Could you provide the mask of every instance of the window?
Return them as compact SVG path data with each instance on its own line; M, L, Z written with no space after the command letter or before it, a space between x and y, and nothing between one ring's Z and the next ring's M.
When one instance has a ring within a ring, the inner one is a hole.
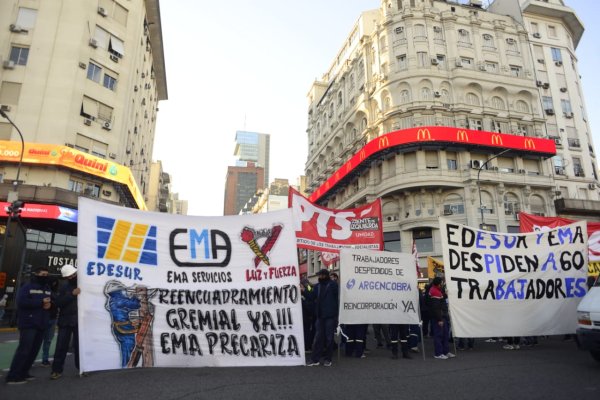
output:
M410 102L410 92L407 90L402 90L400 93L400 102L402 103L406 103Z
M450 195L444 203L443 208L443 215L457 215L465 213L464 204L458 195Z
M515 104L515 107L517 111L524 113L528 113L529 111L529 107L525 101L521 100L517 100Z
M401 55L400 55L397 57L399 70L403 70L407 69L407 59L405 54Z
M103 86L113 91L117 90L116 89L116 82L117 82L116 78L109 75L110 74L106 74L104 75Z
M514 53L519 53L518 44L518 43L515 39L511 38L507 38L506 40L507 46L507 51Z
M94 119L98 118L99 119L108 122L112 121L113 108L86 96L84 96L81 109L80 114L88 118Z
M459 29L458 32L458 41L459 45L461 44L465 45L469 45L471 44L470 33L465 29Z
M431 100L431 90L427 87L422 87L420 93L420 100L426 101Z
M468 68L472 68L473 66L473 60L472 58L462 57L461 56L460 60L462 63L463 67Z
M561 108L564 114L568 114L570 115L572 114L572 110L570 100L562 99L561 100Z
M518 77L522 77L522 67L518 66L511 65L510 68L510 74L513 76Z
M416 24L414 27L414 34L415 40L422 40L426 39L426 30L424 25L420 24Z
M468 121L468 125L469 129L482 131L483 129L482 119L477 119L469 118Z
M452 152L446 152L447 166L449 171L450 170L458 170L457 157L456 153Z
M421 67L429 66L430 61L428 58L428 53L426 52L417 52L417 56L418 66Z
M11 48L10 57L10 61L12 61L17 65L26 65L28 60L29 48L25 47L17 46L12 46Z
M432 228L418 228L413 231L413 241L415 242L418 252L421 253L433 252L433 245Z
M585 176L583 168L581 164L581 159L577 157L574 157L572 158L573 164L574 175L578 177L583 177Z
M401 252L401 245L400 232L396 231L392 232L384 232L384 249L387 251L397 252Z
M13 82L3 81L0 87L0 104L7 105L17 105L19 101L20 96L20 92L22 84Z
M499 97L498 96L494 96L491 100L492 106L493 108L501 110L505 110L505 104L503 100Z
M78 150L97 156L105 159L108 151L108 145L101 142L80 134L77 134L75 145L74 147Z
M96 26L93 38L95 39L98 47L105 49L110 53L120 58L124 57L124 42L114 36L105 30L98 26Z
M538 23L534 22L531 22L531 30L533 34L539 33L539 27Z
M553 61L558 62L562 62L562 58L561 51L559 48L556 48L552 47L551 49L552 57Z
M467 92L466 98L467 104L472 105L479 106L480 104L479 97L475 94L471 92L469 92L468 94Z
M544 109L545 110L553 110L553 101L551 96L542 96L542 101Z
M90 62L88 65L87 76L87 78L97 83L100 83L102 72L102 68L94 63Z
M434 26L433 28L434 36L434 40L439 41L443 41L444 39L443 32L442 28L438 26Z
M34 28L37 14L37 10L33 9L20 7L18 13L17 19L15 24L21 28L28 30Z
M405 36L404 27L397 27L395 28L395 32L399 37L399 39L403 39Z
M485 64L485 68L487 72L496 73L498 72L498 64L495 62L486 61Z
M552 25L548 25L547 30L548 32L548 36L552 38L556 38L557 36L556 27Z
M488 34L485 34L482 36L483 40L483 47L489 50L490 49L495 49L494 39L492 35Z
M68 185L68 190L69 190L95 198L99 197L100 193L101 186L97 184L71 178Z

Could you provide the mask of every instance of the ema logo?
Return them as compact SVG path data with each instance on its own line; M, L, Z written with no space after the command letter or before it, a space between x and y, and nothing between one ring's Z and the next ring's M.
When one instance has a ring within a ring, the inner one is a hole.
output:
M133 263L137 263L157 266L157 230L156 226L144 224L138 224L123 220L119 220L97 216L97 230L98 258L102 258L110 260L118 260Z

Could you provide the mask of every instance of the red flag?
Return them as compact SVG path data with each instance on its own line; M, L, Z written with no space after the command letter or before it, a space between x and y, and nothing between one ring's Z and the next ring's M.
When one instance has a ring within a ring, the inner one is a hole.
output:
M412 253L415 259L415 263L416 267L417 275L418 278L422 277L422 273L421 273L419 261L419 255L417 250L416 241L413 239Z

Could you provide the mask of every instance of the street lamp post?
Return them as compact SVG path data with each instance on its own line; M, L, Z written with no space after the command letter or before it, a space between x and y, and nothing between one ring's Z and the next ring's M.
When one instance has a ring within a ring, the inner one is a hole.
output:
M0 255L0 272L3 271L5 254L9 232L9 228L13 218L19 218L20 211L24 203L18 200L18 189L20 174L24 151L24 139L20 130L16 125L0 107L0 115L8 121L18 132L21 142L21 148L19 160L17 167L16 179L13 182L13 189L15 190L8 192L7 201L11 203L7 211L7 219L3 242L2 251ZM18 221L21 227L22 227L19 219ZM21 272L19 267L19 274Z
M494 159L506 153L512 149L506 149L501 152L486 160L478 169L477 179L477 183L479 198L479 207L481 215L481 226L482 230L485 224L484 219L484 209L482 201L482 195L480 181L480 175L483 168L486 167L489 162Z

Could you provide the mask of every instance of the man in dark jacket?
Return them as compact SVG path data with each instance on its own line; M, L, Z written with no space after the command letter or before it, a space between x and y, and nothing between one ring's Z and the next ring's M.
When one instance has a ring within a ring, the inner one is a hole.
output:
M455 354L449 352L449 318L447 301L447 297L443 285L443 281L441 277L434 277L429 293L431 300L431 313L434 342L434 358L443 360L455 357Z
M67 280L60 288L56 301L59 311L59 315L57 324L59 328L52 367L51 379L55 380L61 377L64 368L64 364L71 338L73 338L74 356L75 366L79 369L78 321L77 297L80 293L80 289L77 286L77 270L74 266L67 264L61 268L61 276Z
M319 282L313 288L312 294L315 304L315 336L312 350L311 359L307 365L310 366L315 366L320 364L321 355L324 359L323 366L332 366L332 358L335 329L338 323L339 303L339 289L337 283L331 280L328 269L321 269L318 274L318 278Z
M36 269L32 277L31 282L24 285L18 290L17 299L17 307L19 338L19 343L12 360L11 366L6 378L7 384L20 384L25 383L30 380L35 378L28 373L40 349L49 317L49 311L51 307L51 293L49 283L48 270L44 266Z

